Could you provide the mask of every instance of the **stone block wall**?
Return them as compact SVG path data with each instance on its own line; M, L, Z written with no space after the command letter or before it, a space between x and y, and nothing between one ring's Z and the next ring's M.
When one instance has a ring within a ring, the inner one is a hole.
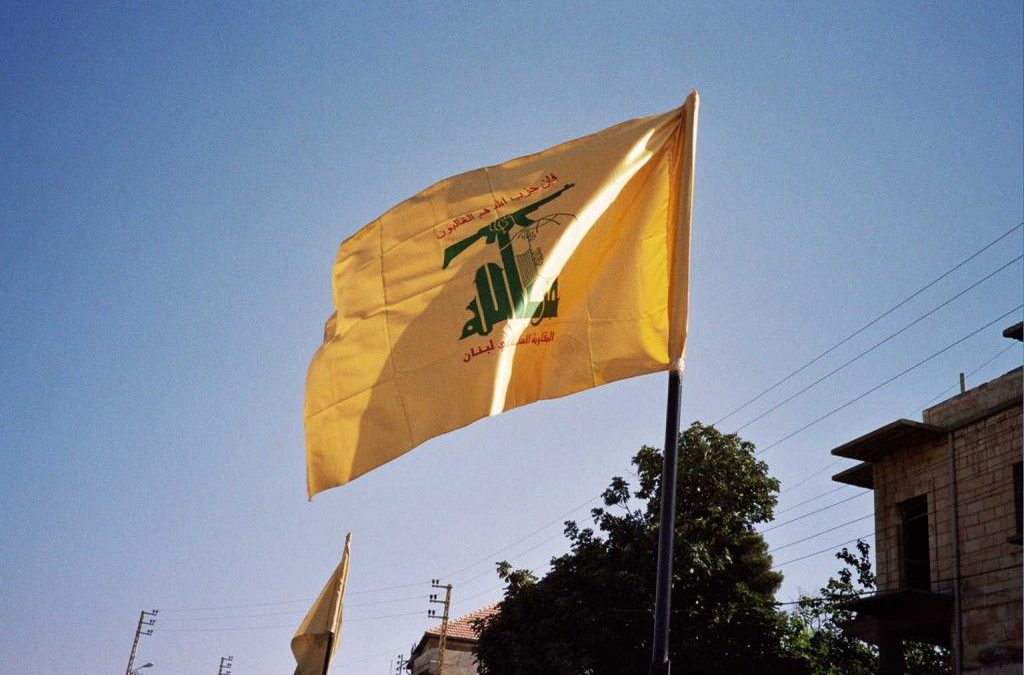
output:
M964 638L964 672L982 674L1021 673L1022 615L1022 546L1008 541L1017 534L1013 466L1022 460L1022 370L1018 369L925 411L924 422L953 430L953 445L956 458L962 615ZM879 591L895 591L901 588L900 503L921 494L927 495L931 578L933 592L951 592L954 572L952 552L952 498L949 464L949 438L943 437L892 453L874 466L876 530L876 565Z
M1021 673L1022 615L1022 547L1009 541L1016 533L1016 513L1013 486L1013 465L1022 460L1022 407L1018 405L954 431L957 458L960 523L962 620L964 633L964 672L990 673L1001 672Z
M875 547L879 591L895 591L901 589L901 524L900 503L920 495L927 495L930 559L932 591L950 590L952 574L950 528L951 506L947 439L937 440L895 453L874 466Z

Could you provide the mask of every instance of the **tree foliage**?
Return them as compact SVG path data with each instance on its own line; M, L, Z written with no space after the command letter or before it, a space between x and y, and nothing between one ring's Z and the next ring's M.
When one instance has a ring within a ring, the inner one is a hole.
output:
M765 463L755 460L753 444L696 422L679 436L678 501L676 507L670 654L678 670L705 674L866 675L877 671L877 650L845 634L841 626L853 616L841 605L877 589L867 543L857 542L854 552L844 547L836 556L844 565L815 596L803 596L791 612L781 612L774 598L783 576L772 569L765 541L753 528L772 519L779 483L769 475ZM647 672L650 662L662 455L655 448L643 447L633 458L634 483L615 476L603 494L604 506L591 510L592 528L569 521L564 524L570 552L552 559L550 570L542 577L504 562L498 563L498 575L507 585L499 613L477 625L481 632L477 655L483 675L616 675ZM934 675L949 672L949 652L926 645L906 643L907 672L916 675Z
M834 577L830 578L818 595L801 597L790 619L791 634L788 646L794 657L806 663L815 675L869 675L878 671L877 649L845 634L841 625L853 618L852 613L841 608L844 603L876 591L876 576L872 570L869 544L859 540L853 552L844 547L835 557L846 565ZM950 672L949 651L921 643L905 642L906 672L913 675L940 675Z
M875 587L875 576L871 568L868 544L859 540L856 545L856 554L844 547L835 557L846 564L835 577L830 578L817 596L802 596L790 618L791 635L789 649L809 666L815 675L870 675L877 671L877 651L864 642L848 636L842 630L842 624L853 617L852 612L841 609L840 605L872 592Z
M507 586L500 612L482 627L478 653L481 673L489 675L616 675L647 672L650 661L662 453L646 446L634 456L635 487L621 477L615 477L603 496L604 506L591 511L594 528L567 521L565 528L571 551L552 560L551 569L543 578L500 562L497 570ZM674 661L685 662L687 672L724 673L805 672L785 649L790 628L786 616L776 610L774 596L783 576L773 571L765 542L753 526L771 520L779 483L768 475L766 464L755 459L753 444L696 422L679 436L678 500L675 517L675 540L670 652Z

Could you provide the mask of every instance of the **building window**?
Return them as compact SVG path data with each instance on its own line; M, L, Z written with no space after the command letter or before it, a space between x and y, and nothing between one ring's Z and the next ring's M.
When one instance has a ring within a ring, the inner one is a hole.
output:
M930 590L930 573L928 508L927 495L921 495L900 503L899 506L901 521L901 584L903 588L923 590Z

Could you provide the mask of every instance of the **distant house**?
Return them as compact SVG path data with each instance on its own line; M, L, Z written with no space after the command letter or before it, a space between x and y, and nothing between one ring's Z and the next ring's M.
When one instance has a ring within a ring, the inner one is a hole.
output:
M903 673L903 640L912 640L952 648L955 672L997 675L1022 673L1022 369L1018 368L923 411L923 422L900 419L834 449L832 454L861 462L833 477L836 481L874 490L877 592L846 605L856 613L846 632L879 646L881 673ZM1021 340L1020 323L1003 333L1008 337Z
M498 612L498 605L490 605L449 622L448 625L443 675L477 675L478 671L474 651L479 635L473 626L475 621L488 618ZM438 662L438 650L441 633L440 626L426 630L412 653L409 663L410 670L413 675L436 675Z

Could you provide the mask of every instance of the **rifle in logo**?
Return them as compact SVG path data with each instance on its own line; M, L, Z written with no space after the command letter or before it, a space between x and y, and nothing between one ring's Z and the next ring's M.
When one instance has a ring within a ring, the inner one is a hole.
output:
M482 239L488 244L497 244L503 266L490 262L477 269L474 279L477 295L466 307L473 315L464 325L460 339L476 334L483 336L489 335L496 324L514 318L530 318L531 325L538 325L543 319L557 316L558 297L556 277L542 300L530 302L529 296L537 280L543 257L541 250L533 248L532 241L541 225L560 222L558 217L573 219L573 214L552 214L533 219L528 215L575 186L571 182L554 193L514 212L500 217L469 236L448 246L445 250L442 269L446 269L456 257ZM526 240L528 248L525 252L516 255L512 242L519 238Z

